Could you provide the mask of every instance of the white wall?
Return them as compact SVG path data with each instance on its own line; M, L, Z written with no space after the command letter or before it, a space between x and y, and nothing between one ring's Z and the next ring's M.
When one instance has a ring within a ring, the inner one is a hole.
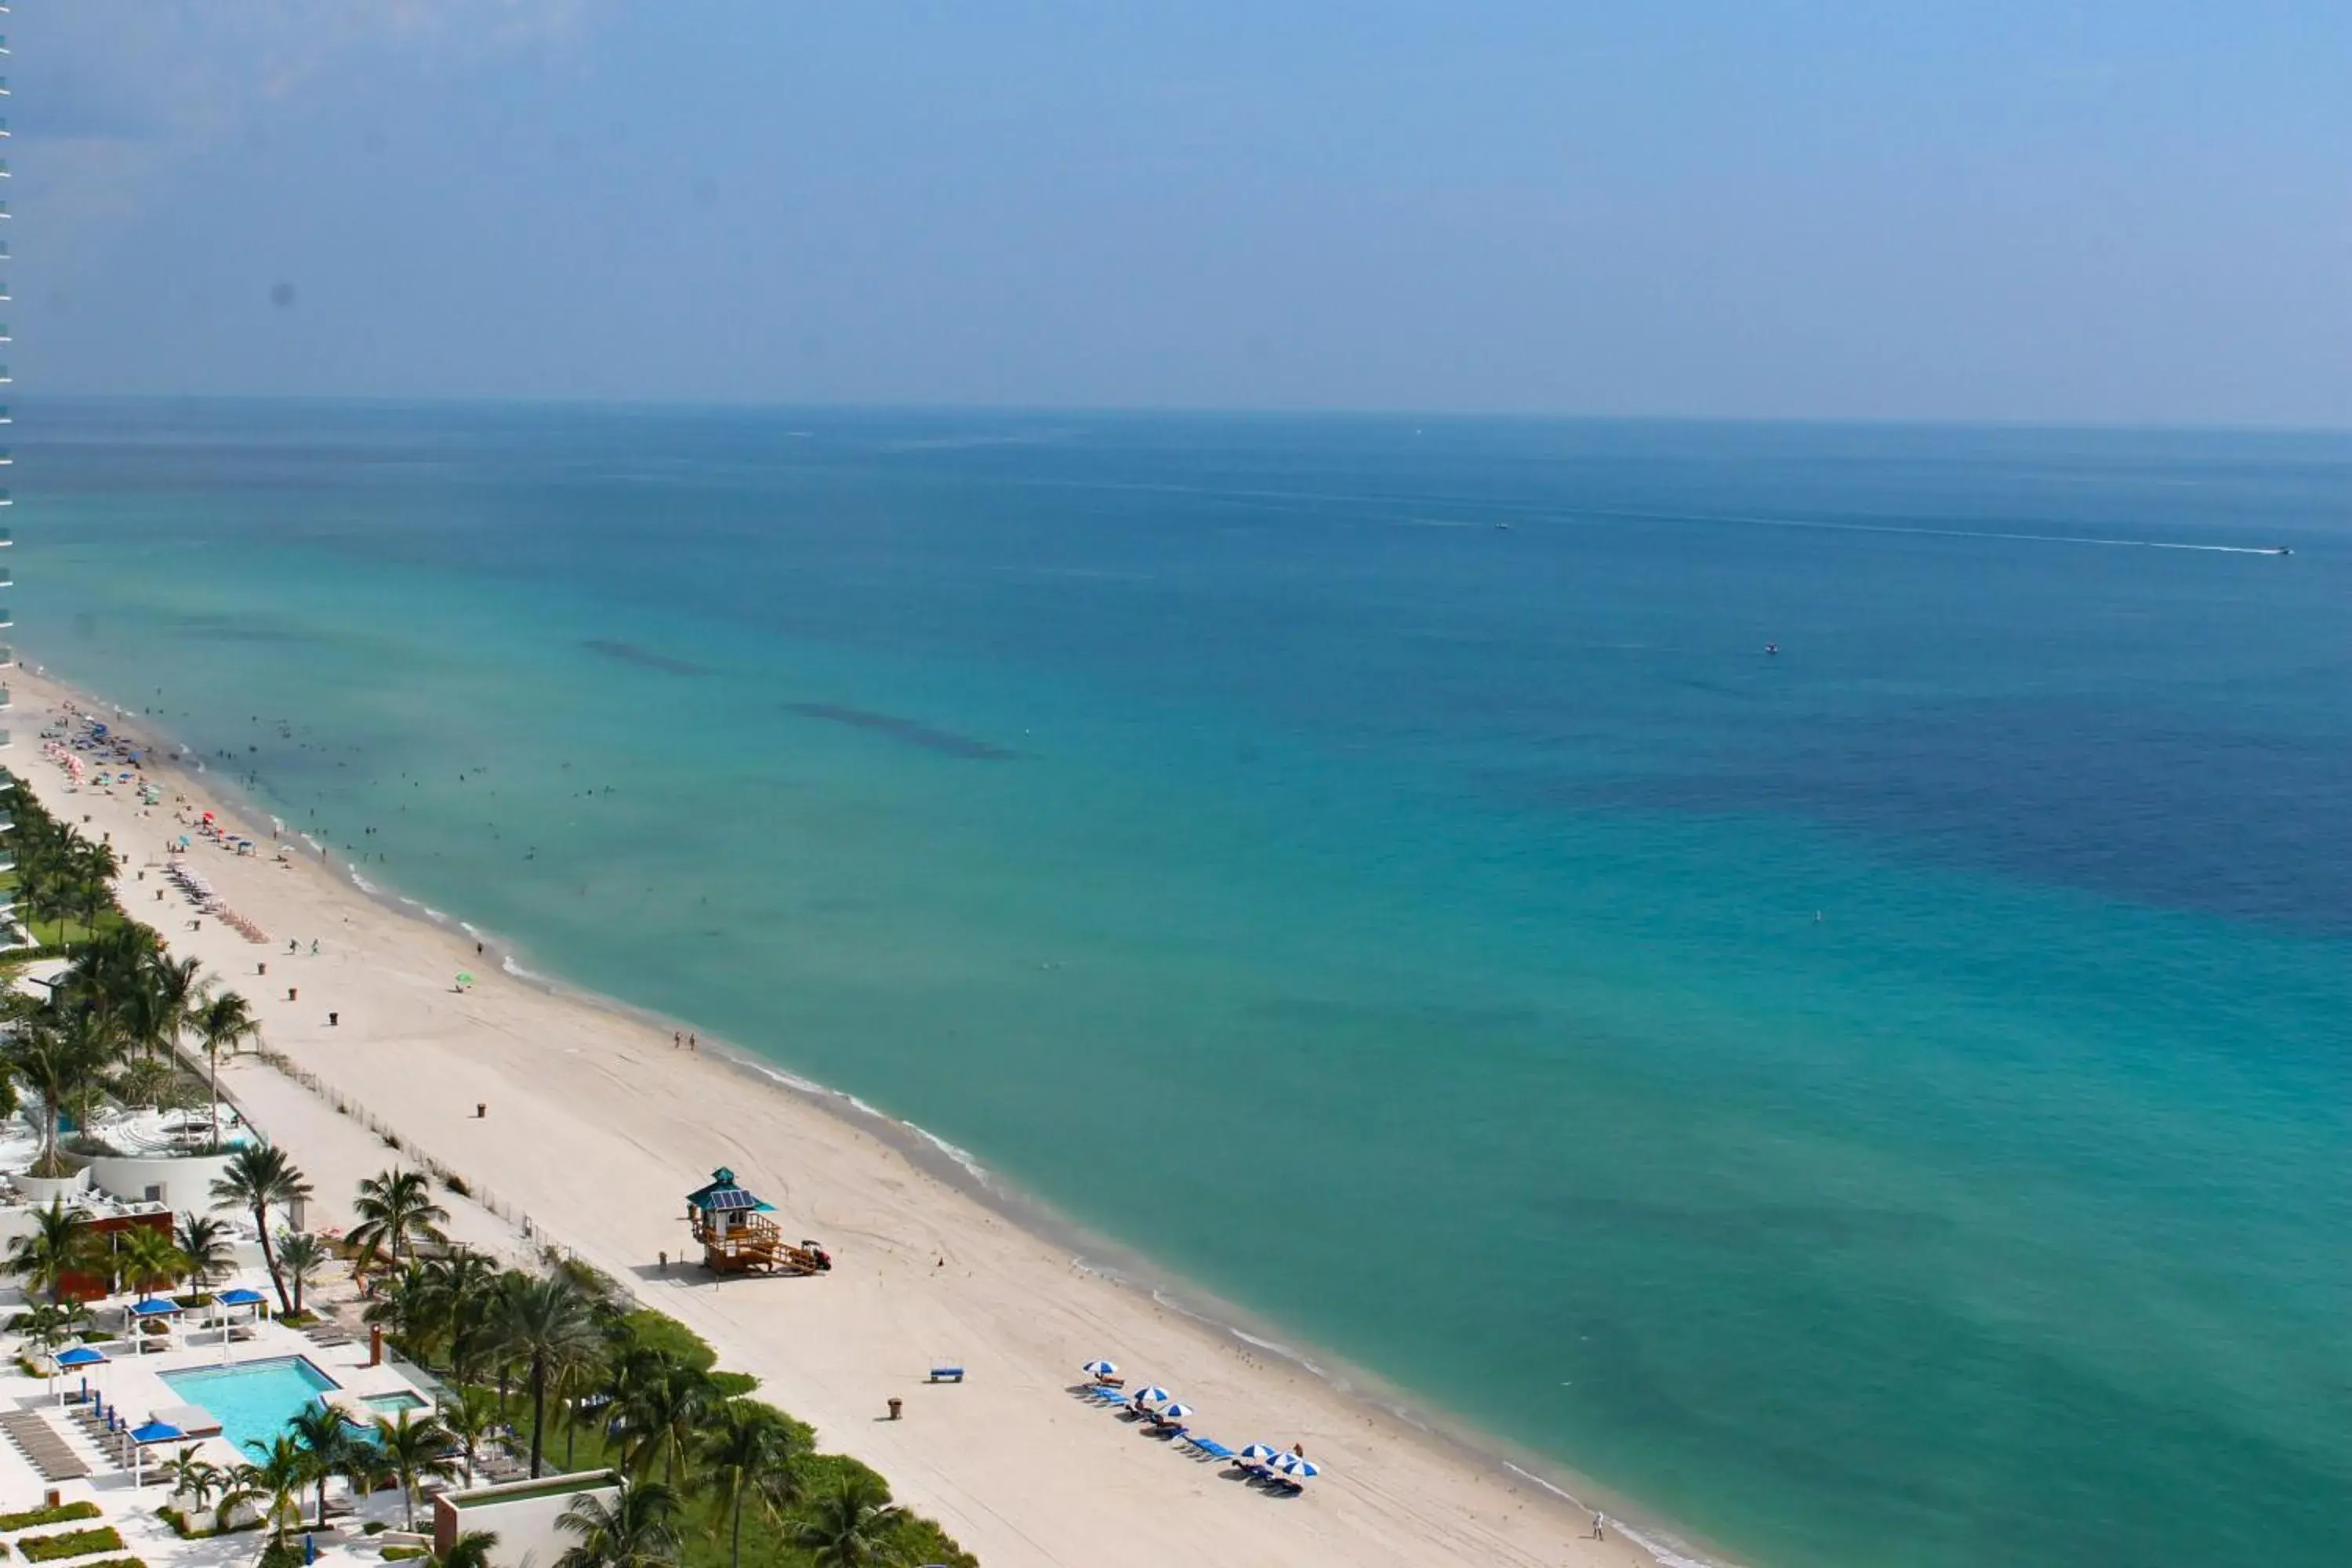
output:
M216 1207L210 1194L212 1184L223 1175L232 1156L226 1154L143 1157L105 1156L90 1160L88 1173L93 1184L116 1197L133 1202L147 1199L150 1185L163 1188L158 1200L176 1214L212 1212Z
M446 1551L459 1533L494 1531L499 1539L488 1554L494 1568L551 1568L562 1553L577 1543L576 1538L558 1528L558 1521L582 1492L596 1496L611 1507L620 1491L610 1472L592 1472L571 1478L575 1485L548 1487L549 1478L478 1488L467 1493L437 1496L433 1505L437 1550ZM449 1499L459 1494L469 1500L461 1509ZM500 1500L502 1494L511 1494L511 1500Z

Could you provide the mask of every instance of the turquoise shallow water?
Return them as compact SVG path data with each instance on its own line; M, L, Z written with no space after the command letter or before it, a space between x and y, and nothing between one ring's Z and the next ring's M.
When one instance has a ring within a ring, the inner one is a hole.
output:
M79 405L22 413L17 607L28 655L171 725L300 826L376 857L371 876L522 942L534 966L680 1016L928 1127L1066 1212L1427 1401L1580 1468L1759 1564L2338 1563L2352 1553L2351 1029L2352 655L2343 628L2352 439L2320 437L1246 419Z

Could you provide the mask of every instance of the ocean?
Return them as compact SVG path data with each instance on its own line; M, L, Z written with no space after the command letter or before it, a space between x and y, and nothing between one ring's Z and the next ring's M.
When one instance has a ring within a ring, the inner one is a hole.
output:
M1764 1568L2352 1562L2352 437L2320 435L1090 414L83 402L19 408L15 605L22 655L163 724L298 828L365 858L368 879L515 942L532 969L660 1011L920 1125L1014 1187L1240 1307L1274 1339L1339 1360Z

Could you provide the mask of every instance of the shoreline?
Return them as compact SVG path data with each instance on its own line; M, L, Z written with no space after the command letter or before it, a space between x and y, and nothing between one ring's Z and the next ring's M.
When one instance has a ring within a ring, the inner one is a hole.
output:
M1349 1556L1346 1561L1432 1562L1655 1563L1673 1568L1711 1568L1728 1560L1635 1509L1624 1510L1597 1484L1455 1416L1428 1410L1378 1375L1307 1348L1111 1238L1093 1234L1036 1197L1002 1182L973 1154L854 1095L808 1079L738 1045L705 1037L710 1048L697 1055L730 1075L778 1092L770 1098L819 1118L970 1205L1004 1222L1021 1239L1056 1257L1068 1276L1115 1291L1135 1313L1173 1319L1206 1351L1237 1359L1276 1383L1304 1379L1369 1429L1385 1426L1391 1444L1473 1482L1500 1486L1525 1500L1529 1539L1487 1540L1473 1548L1451 1527L1415 1541L1388 1541L1406 1556ZM330 903L352 898L421 939L460 946L480 944L478 964L558 1009L593 1013L620 1027L654 1036L695 1026L524 965L520 944L370 879L358 863L280 822L242 783L208 766L203 755L147 718L83 689L44 667L25 667L18 681L43 714L66 702L131 729L151 743L142 768L164 788L293 851L289 863L303 880L321 885ZM956 1515L952 1529L986 1561L1089 1561L1086 1557L1034 1556L1040 1542L1023 1529L1018 1543L993 1539L950 1502L905 1486L901 1466L866 1451L854 1434L788 1395L785 1402L888 1476L909 1502L937 1516ZM343 1099L399 1133L402 1146L475 1180L472 1163L445 1160L409 1120L383 1108L301 1043L293 1046L273 1026L268 1044ZM37 734L20 733L19 779L65 816L65 801L110 800L121 810L136 810L136 802L117 796L66 796L39 757ZM1181 1502L1152 1521L1154 1531L1196 1524L1192 1510L1247 1508L1243 1499L1215 1498ZM1452 1503L1487 1531L1493 1503L1471 1486L1468 1497L1427 1499L1435 1526ZM597 1262L604 1252L556 1242L579 1223L568 1214L554 1226L527 1215L524 1236L535 1244L555 1243ZM642 1264L614 1271L625 1287L667 1311L675 1306L647 1293ZM1587 1535L1592 1506L1596 1500L1610 1518L1611 1540L1595 1542ZM267 879L281 874L271 858L221 858ZM134 875L139 847L117 836L126 879ZM1231 1561L1299 1561L1286 1553L1262 1558L1244 1547ZM208 946L166 931L166 940L184 952ZM1112 1350L1128 1370L1159 1377ZM475 1187L484 1199L504 1184ZM1098 1437L1116 1444L1117 1426ZM1461 1556L1429 1555L1452 1546Z

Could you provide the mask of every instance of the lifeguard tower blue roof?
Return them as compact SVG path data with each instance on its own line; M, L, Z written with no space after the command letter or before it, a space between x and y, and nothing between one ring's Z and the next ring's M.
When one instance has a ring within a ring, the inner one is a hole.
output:
M709 1184L688 1195L686 1201L689 1206L709 1213L763 1209L767 1207L755 1195L737 1184L732 1170L721 1166L712 1173L713 1179Z

